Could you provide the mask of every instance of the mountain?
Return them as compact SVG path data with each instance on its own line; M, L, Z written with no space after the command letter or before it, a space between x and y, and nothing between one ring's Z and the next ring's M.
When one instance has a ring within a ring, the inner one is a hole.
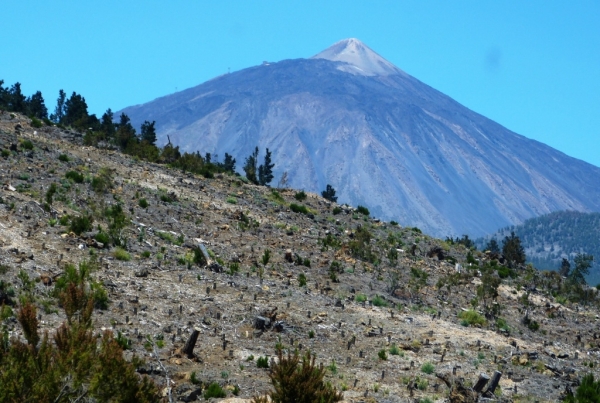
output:
M520 238L525 250L528 261L534 264L536 268L544 270L557 270L560 266L563 258L568 259L574 268L573 260L575 256L580 253L592 254L596 258L587 279L590 284L600 284L600 267L597 262L600 258L600 213L584 213L572 211L560 211L529 219L520 225L503 228L492 235L476 240L478 248L483 249L490 238L496 238L499 242L512 231Z
M374 215L409 226L416 226L436 236L469 234L474 237L490 233L501 227L520 223L529 218L560 210L600 211L600 168L570 157L539 142L525 138L472 111L399 69L355 38L338 42L310 59L298 59L267 63L218 77L195 87L122 110L139 126L144 120L155 121L160 145L169 139L183 151L234 155L240 171L245 158L259 145L263 157L265 147L273 152L275 184L285 171L288 175L288 186L318 193L330 184L336 189L339 202L367 206Z

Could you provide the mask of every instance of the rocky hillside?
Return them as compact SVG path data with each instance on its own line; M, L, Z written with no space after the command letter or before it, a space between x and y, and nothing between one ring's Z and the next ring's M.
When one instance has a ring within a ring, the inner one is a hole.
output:
M319 194L329 183L335 188L340 202L367 206L374 216L421 228L438 237L470 235L473 239L509 225L520 224L526 219L559 210L600 211L600 168L575 159L545 145L519 135L476 113L397 68L358 40L341 41L310 59L296 59L264 64L221 76L192 88L120 111L126 113L138 128L145 120L156 121L159 145L164 145L168 138L183 151L218 154L222 158L227 152L238 160L238 170L256 146L273 151L275 185L286 171L289 186Z
M249 185L241 177L224 175L209 180L160 165L147 164L115 152L80 146L81 135L54 127L32 128L28 119L16 114L0 114L0 298L9 309L2 309L2 325L12 339L25 337L15 317L21 295L31 294L40 314L40 329L52 333L66 319L52 292L68 266L92 261L95 290L106 290L106 296L94 311L93 324L98 333L106 329L127 340L125 357L139 356L147 362L137 370L153 377L168 401L194 401L202 398L208 384L216 382L225 389L228 401L246 401L271 389L267 370L256 364L270 361L278 349L313 353L326 372L326 380L343 392L345 401L400 402L412 396L422 402L471 401L478 397L514 402L557 401L566 388L573 388L586 372L598 373L598 299L594 290L571 290L561 279L524 267L508 268L501 265L502 259L447 244L416 229L370 218L366 210L333 204L313 194ZM481 373L490 377L501 374L497 388L476 385ZM194 332L198 337L191 355L182 350Z

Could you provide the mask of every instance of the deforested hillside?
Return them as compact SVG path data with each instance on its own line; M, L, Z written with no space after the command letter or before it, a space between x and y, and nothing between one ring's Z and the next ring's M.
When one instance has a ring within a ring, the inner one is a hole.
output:
M415 227L373 218L367 208L339 204L300 190L256 185L230 172L185 173L180 165L151 163L105 146L83 146L85 132L38 123L20 114L5 112L0 113L0 316L4 336L0 351L0 400L8 401L41 396L39 401L97 401L114 399L117 392L133 401L194 401L214 398L229 402L248 402L273 390L269 371L277 372L281 357L298 355L315 359L307 374L323 376L323 388L341 393L345 402L455 401L556 402L575 388L586 373L598 374L598 290L493 254L436 239Z

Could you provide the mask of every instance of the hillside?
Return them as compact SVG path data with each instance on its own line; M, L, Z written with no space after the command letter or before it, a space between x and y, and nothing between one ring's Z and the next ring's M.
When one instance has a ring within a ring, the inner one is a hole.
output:
M526 251L527 259L535 265L539 270L557 270L560 266L563 258L568 259L573 266L573 258L579 253L592 254L597 259L590 271L590 275L587 280L591 284L600 284L600 267L597 260L600 259L600 213L586 213L571 211L561 211L526 220L523 224L502 229L490 236L476 242L481 249L488 240L494 237L498 240L502 239L513 231L519 236Z
M119 111L128 115L136 128L146 121L155 121L159 146L169 140L183 151L223 156L227 152L239 161L239 173L243 162L257 146L273 152L275 184L287 173L287 186L319 194L329 184L335 188L340 202L366 206L376 217L418 227L437 237L469 235L473 238L486 235L502 227L519 224L527 219L559 210L600 212L600 168L570 157L550 147L517 134L475 112L399 69L355 38L337 43L309 59L295 59L263 64L220 76L194 87Z
M598 300L596 289L573 288L559 278L524 267L507 268L481 252L470 252L460 245L449 245L414 228L381 221L348 206L331 203L312 193L304 196L294 189L274 189L248 184L240 176L219 174L210 179L134 158L117 152L81 145L82 134L52 126L33 128L28 117L6 113L0 113L0 297L4 303L2 325L10 338L23 340L26 336L15 317L24 298L34 302L39 316L39 330L53 335L66 317L53 292L67 275L69 265L93 267L90 283L100 298L92 315L94 335L107 331L121 338L126 359L135 355L146 360L136 371L150 376L162 390L165 402L170 390L173 402L201 400L208 384L216 382L225 388L227 402L244 402L271 389L267 369L257 367L257 358L276 356L277 349L314 353L326 372L326 381L343 391L345 402L397 402L412 399L473 402L478 395L473 389L480 373L502 372L498 387L487 397L506 402L555 402L587 372L599 375ZM181 352L193 332L199 335L192 356ZM206 248L209 262L202 258L200 247ZM9 369L0 364L0 377Z

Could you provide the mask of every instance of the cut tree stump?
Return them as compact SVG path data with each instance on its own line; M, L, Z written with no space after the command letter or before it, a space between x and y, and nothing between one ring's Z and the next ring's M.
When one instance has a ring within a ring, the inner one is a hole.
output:
M192 358L195 356L194 355L193 351L199 335L199 331L198 329L194 329L192 333L188 339L182 351L183 353L187 355L188 358Z

